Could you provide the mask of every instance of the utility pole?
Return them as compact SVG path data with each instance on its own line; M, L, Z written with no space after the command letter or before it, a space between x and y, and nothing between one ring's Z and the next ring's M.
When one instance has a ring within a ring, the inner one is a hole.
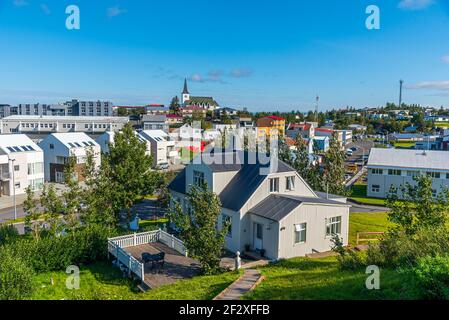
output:
M315 113L315 121L318 123L319 122L318 117L318 112L319 102L319 98L318 93L316 97Z
M401 109L402 101L402 90L404 81L402 79L398 82L400 82L400 86L399 99L399 104L398 108Z

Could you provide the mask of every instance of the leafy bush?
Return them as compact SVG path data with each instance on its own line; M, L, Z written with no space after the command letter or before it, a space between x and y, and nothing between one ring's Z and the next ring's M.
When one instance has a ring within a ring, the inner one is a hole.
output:
M17 238L18 240L19 235L17 229L12 225L0 225L0 245L6 244L15 241Z
M30 297L33 291L33 271L21 257L16 256L14 251L9 249L6 247L0 247L0 300L13 300L24 299Z
M421 229L413 235L408 235L404 233L399 233L391 232L387 234L381 243L377 246L372 246L368 249L367 260L368 264L375 264L380 266L395 267L402 267L406 268L415 266L420 259L429 256L433 257L446 254L449 250L449 234L445 228L439 228L437 229Z
M337 258L339 265L342 270L357 270L365 266L365 260L363 254L360 252L356 252L352 250L347 250L347 252L343 255L339 255Z
M20 257L37 272L45 272L57 270L65 270L68 266L73 265L88 264L94 262L105 260L107 257L107 238L113 235L109 229L97 226L79 230L73 233L69 233L58 237L42 237L39 241L33 240L19 240L7 246L16 256Z
M422 258L418 261L417 266L412 269L412 273L416 281L416 287L422 298L429 299L449 299L449 256L438 256L433 257L427 256L429 257Z

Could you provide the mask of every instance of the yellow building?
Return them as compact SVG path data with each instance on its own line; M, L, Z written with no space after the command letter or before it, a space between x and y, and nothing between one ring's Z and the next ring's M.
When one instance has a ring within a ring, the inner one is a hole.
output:
M277 134L281 137L285 137L285 119L277 116L269 116L267 117L261 118L257 120L257 124L258 136L260 137L264 137L264 136L268 138L273 134Z

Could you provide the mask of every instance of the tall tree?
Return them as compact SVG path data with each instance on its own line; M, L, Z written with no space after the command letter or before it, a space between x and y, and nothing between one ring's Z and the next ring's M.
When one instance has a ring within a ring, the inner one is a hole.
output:
M63 213L64 209L63 201L57 193L55 188L53 184L45 184L40 197L39 201L41 205L42 215L45 220L45 223L49 225L49 229L47 231L52 235L56 235L62 228L62 224L61 217Z
M77 157L73 155L69 157L67 162L65 166L64 175L64 191L62 192L62 196L64 203L64 219L69 230L73 232L79 225L79 218L78 216L81 205L81 200L82 190L79 184L78 175L79 174L76 170L77 162Z
M187 195L189 211L184 213L179 203L175 201L173 206L169 213L170 219L180 231L180 236L189 252L189 254L199 260L205 274L215 273L219 268L219 264L222 251L225 241L225 236L231 226L226 223L222 229L218 230L216 226L221 213L221 203L219 198L216 194L209 190L206 184L199 186L192 186Z
M133 218L131 209L134 204L144 196L153 190L155 185L154 172L151 171L152 161L152 157L146 154L147 150L147 145L145 141L140 141L129 123L124 127L121 133L115 135L114 142L110 147L109 153L105 156L104 160L108 162L106 172L108 180L111 199L112 209L118 219L122 210L127 213L126 220L129 221Z
M170 104L170 111L171 109L173 113L177 114L179 111L180 106L180 102L178 96L174 96L171 101Z
M32 230L33 236L36 241L38 241L40 237L41 224L37 221L40 217L40 213L37 207L37 201L35 198L35 194L32 188L30 186L26 188L26 193L27 197L23 204L23 208L26 214L25 221L25 226Z
M285 137L280 137L278 140L278 147L279 159L290 165L294 164L293 163L292 150L291 152L290 147L287 143Z
M346 190L344 185L345 177L345 166L344 168L345 156L344 152L342 149L336 132L334 132L330 141L330 145L329 149L326 153L323 163L323 177L321 189L328 192L333 194L342 195L346 194Z

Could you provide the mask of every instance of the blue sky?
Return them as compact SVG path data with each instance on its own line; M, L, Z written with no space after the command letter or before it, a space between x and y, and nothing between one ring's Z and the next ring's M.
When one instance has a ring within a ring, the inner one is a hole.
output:
M173 0L167 1L111 0L0 0L0 103L21 103L32 102L51 103L73 98L110 100L117 104L168 103L171 97L180 94L184 77L188 77L190 94L213 96L223 106L246 107L250 110L306 111L314 106L315 94L319 93L321 109L338 108L348 106L378 106L398 99L398 82L401 77L405 80L404 102L449 107L449 0L285 0L281 1L267 0ZM375 4L380 8L381 30L369 30L365 28L366 6ZM79 5L81 17L81 30L67 30L65 8L71 4Z

